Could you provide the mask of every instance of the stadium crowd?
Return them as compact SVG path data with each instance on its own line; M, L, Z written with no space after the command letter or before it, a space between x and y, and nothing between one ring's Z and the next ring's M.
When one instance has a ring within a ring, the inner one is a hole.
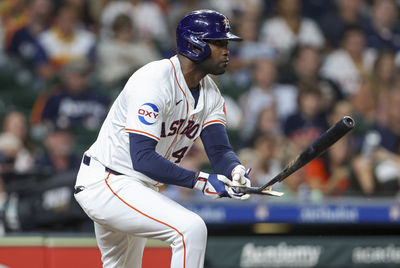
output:
M242 42L230 43L230 62L228 71L215 79L226 101L227 127L233 147L246 167L252 167L251 177L253 185L260 185L269 180L310 143L346 114L352 116L356 122L355 129L321 156L276 187L285 192L284 200L296 201L303 197L316 203L327 197L343 196L398 197L400 188L400 40L399 1L393 0L223 0L217 1L171 0L1 0L0 6L0 114L2 125L0 136L1 203L9 202L9 192L25 193L27 187L42 187L58 179L57 174L71 174L69 184L73 184L82 153L92 143L109 107L131 74L146 63L175 55L175 25L187 12L197 9L216 9L229 17L234 32L243 38ZM181 166L191 169L211 169L200 141L191 149ZM201 198L187 189L166 186L164 190L166 194L178 200L188 201ZM47 206L58 209L68 202L67 195L59 191L45 196ZM26 184L33 178L37 178L38 184Z

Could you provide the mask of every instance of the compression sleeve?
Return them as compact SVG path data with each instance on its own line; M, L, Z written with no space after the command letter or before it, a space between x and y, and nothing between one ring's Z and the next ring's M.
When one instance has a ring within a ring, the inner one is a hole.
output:
M233 151L231 147L225 126L221 124L213 124L204 128L200 136L202 140L205 150L210 161L214 169L217 174L222 174L231 179L231 173L234 167L240 164L240 161L236 155Z
M171 184L189 188L193 188L194 180L196 176L196 172L182 168L176 165L158 154L155 150L158 141L140 134L129 133L131 161L135 170L144 174L154 180L167 184Z

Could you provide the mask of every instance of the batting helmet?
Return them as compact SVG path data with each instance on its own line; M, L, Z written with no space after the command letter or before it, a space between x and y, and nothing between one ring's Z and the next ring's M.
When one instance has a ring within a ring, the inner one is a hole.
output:
M210 55L211 51L210 47L204 40L228 40L239 41L243 39L233 34L232 34L229 21L227 17L220 13L212 10L198 10L188 13L179 23L176 32L177 47L178 53L183 55L194 61L200 61Z

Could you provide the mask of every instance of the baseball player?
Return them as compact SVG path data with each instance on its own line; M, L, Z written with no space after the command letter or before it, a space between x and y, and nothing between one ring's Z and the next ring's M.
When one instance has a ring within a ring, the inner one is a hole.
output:
M244 200L249 196L234 192L230 186L250 186L248 175L230 146L225 127L225 112L224 101L217 87L208 74L219 75L224 73L229 61L228 40L237 41L242 39L231 33L229 19L216 11L200 10L187 14L178 24L176 34L178 54L171 58L149 63L133 74L113 104L94 144L85 152L77 178L75 189L75 198L94 223L97 242L102 255L103 267L141 267L142 255L147 238L158 239L171 244L172 250L171 268L188 268L203 267L207 235L207 231L204 221L198 216L157 191L161 184L169 184L198 189L211 198L229 197ZM205 149L216 174L188 170L178 166L198 136L202 139Z

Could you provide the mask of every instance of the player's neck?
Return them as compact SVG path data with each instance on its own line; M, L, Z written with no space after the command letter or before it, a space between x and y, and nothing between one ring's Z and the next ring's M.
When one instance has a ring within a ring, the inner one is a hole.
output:
M177 55L180 62L182 72L186 82L188 88L195 88L199 85L200 81L206 74L199 70L194 62L187 58L181 55Z

